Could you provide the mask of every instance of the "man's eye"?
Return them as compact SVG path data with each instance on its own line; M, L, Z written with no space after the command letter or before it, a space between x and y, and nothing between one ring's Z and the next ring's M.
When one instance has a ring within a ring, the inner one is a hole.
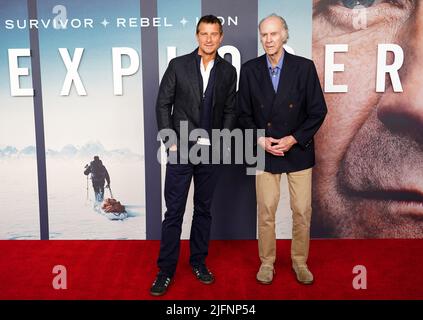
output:
M409 0L330 0L330 2L334 3L349 9L362 9L366 8L375 7L379 5L389 5L400 8L403 8L407 6L407 2L409 6L410 4L415 1Z
M319 13L323 12L331 7L339 7L347 9L354 9L375 8L381 6L391 6L399 8L409 7L415 0L319 0L314 6L314 12Z
M343 0L341 1L344 6L350 9L361 8L367 8L371 6L375 3L375 0Z
M361 30L380 23L395 22L403 22L410 16L415 9L416 4L416 0L320 0L314 3L313 12L313 18L321 17L325 19L334 26L355 31ZM357 28L354 23L359 20L366 23L359 25L364 27Z

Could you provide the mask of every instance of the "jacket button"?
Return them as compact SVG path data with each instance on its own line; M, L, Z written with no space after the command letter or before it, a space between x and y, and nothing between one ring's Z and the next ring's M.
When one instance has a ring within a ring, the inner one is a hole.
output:
M293 104L291 102L289 105L289 108L293 108Z
M271 125L271 122L268 122L267 125L267 127L271 127L272 123Z
M260 108L264 108L264 105L260 105Z

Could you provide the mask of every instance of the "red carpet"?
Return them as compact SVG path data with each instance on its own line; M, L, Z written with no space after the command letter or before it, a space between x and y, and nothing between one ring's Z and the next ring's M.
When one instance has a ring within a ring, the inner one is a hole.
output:
M166 295L160 298L151 297L148 291L156 272L155 261L158 255L159 241L125 241L0 241L1 260L0 265L0 299L196 299L236 300L287 299L423 299L423 240L312 240L309 265L315 276L315 283L311 286L305 286L297 283L290 268L289 250L290 240L278 240L278 256L275 279L272 285L263 285L256 283L255 276L259 263L257 252L257 241L211 241L208 264L216 276L216 282L209 286L199 283L191 273L188 263L189 246L187 241L183 241L180 261L174 281ZM367 290L355 290L351 284L355 275L352 272L354 265L364 265L367 269ZM67 290L55 290L52 285L54 265L64 265L67 269Z

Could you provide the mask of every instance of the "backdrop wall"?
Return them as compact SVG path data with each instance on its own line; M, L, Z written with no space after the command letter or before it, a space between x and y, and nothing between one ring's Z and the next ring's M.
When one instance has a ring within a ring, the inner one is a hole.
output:
M328 117L315 139L317 164L314 171L312 232L314 237L346 237L350 238L385 237L421 238L423 234L423 183L422 96L417 92L422 78L416 71L420 65L418 37L423 17L418 1L377 2L373 1L205 0L123 0L119 1L45 0L0 0L0 197L3 209L0 215L0 239L159 239L161 219L165 211L163 198L164 166L157 161L158 142L155 114L155 101L160 80L171 58L191 52L196 48L195 27L200 16L213 13L222 19L225 34L220 53L239 70L243 63L263 53L256 28L260 20L271 13L279 14L287 20L291 35L286 49L315 61L329 109ZM213 206L212 238L217 239L256 239L255 179L248 176L243 165L227 165L220 168L221 174ZM82 172L95 155L99 155L110 174L113 195L127 207L128 219L112 221L93 210L93 193L91 182ZM277 213L277 238L290 238L292 222L286 183L283 178L280 204ZM183 238L188 238L193 203L189 200L183 226Z

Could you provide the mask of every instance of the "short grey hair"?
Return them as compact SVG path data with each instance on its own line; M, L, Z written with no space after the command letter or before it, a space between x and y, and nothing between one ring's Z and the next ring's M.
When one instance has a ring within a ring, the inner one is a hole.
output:
M260 20L258 27L260 32L260 27L263 22L268 19L273 17L279 19L282 24L283 29L287 32L286 33L287 36L284 42L285 45L286 43L289 38L289 31L288 26L285 19L284 18L280 16L275 13L273 13L269 15Z

